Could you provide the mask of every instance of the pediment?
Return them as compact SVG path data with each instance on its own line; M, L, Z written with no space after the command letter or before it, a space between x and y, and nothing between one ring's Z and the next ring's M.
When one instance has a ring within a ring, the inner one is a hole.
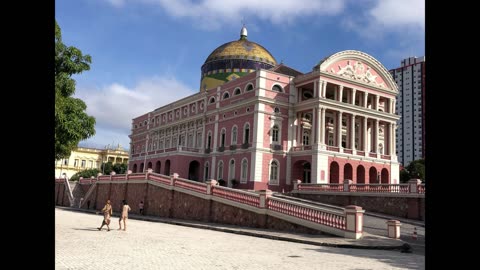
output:
M336 75L350 80L365 84L398 92L397 86L387 69L377 60L371 56L363 52L350 50L337 53L321 61L316 68L323 72Z

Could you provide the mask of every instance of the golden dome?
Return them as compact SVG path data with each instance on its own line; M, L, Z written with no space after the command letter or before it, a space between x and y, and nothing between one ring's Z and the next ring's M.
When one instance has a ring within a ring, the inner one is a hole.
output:
M229 42L222 45L215 49L207 58L201 68L201 80L200 91L214 88L224 83L246 75L260 69L269 69L277 65L277 63L273 56L262 46L254 42L247 40L247 30L244 25L240 32L240 40Z
M213 51L207 58L205 62L206 63L217 60L232 59L241 59L252 60L267 63L272 65L276 65L277 63L271 53L262 46L254 42L250 41L243 37L238 40L226 43L220 46Z

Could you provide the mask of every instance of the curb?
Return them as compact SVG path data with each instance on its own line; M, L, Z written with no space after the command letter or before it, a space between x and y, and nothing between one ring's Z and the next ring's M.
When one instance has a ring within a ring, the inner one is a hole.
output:
M361 249L380 250L404 250L406 242L398 246L371 246L348 244L337 244L321 242L317 242L286 237L281 236L277 236L259 233L245 231L225 228L220 228L208 225L194 224L186 222L182 222L170 220L161 220L156 217L144 216L130 215L128 219L131 219L147 221L163 223L196 228L237 234L257 237L269 239L313 245L317 246L321 246L341 248ZM80 212L91 213L95 214L98 211L74 208L59 206L54 207L64 210ZM117 217L120 216L115 214L111 216Z

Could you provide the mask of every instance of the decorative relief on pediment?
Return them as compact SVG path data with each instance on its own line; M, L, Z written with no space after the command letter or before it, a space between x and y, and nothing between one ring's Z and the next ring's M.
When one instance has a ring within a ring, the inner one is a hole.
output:
M338 66L337 72L334 67L331 67L329 72L349 79L372 85L379 87L385 88L385 84L381 78L373 71L370 67L365 65L359 61L347 60L342 66L341 62Z

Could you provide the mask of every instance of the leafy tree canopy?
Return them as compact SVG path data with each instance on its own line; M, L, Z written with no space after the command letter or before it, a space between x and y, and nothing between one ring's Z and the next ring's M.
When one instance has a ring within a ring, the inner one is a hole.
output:
M407 167L400 171L400 181L403 183L408 182L408 180L413 179L419 179L425 182L425 161L424 159L420 159L418 160L412 161Z
M83 55L80 50L72 46L67 46L62 42L61 33L61 29L55 20L55 115L55 160L69 157L72 149L76 148L79 142L95 135L95 118L86 114L86 104L80 99L71 97L75 92L75 81L70 76L81 73L86 70L90 70L91 57L88 55Z
M96 169L88 169L77 173L72 176L69 180L72 181L78 181L80 177L84 177L82 178L87 179L91 178L92 175L93 177L94 175L95 179L100 171L99 170L95 168Z

